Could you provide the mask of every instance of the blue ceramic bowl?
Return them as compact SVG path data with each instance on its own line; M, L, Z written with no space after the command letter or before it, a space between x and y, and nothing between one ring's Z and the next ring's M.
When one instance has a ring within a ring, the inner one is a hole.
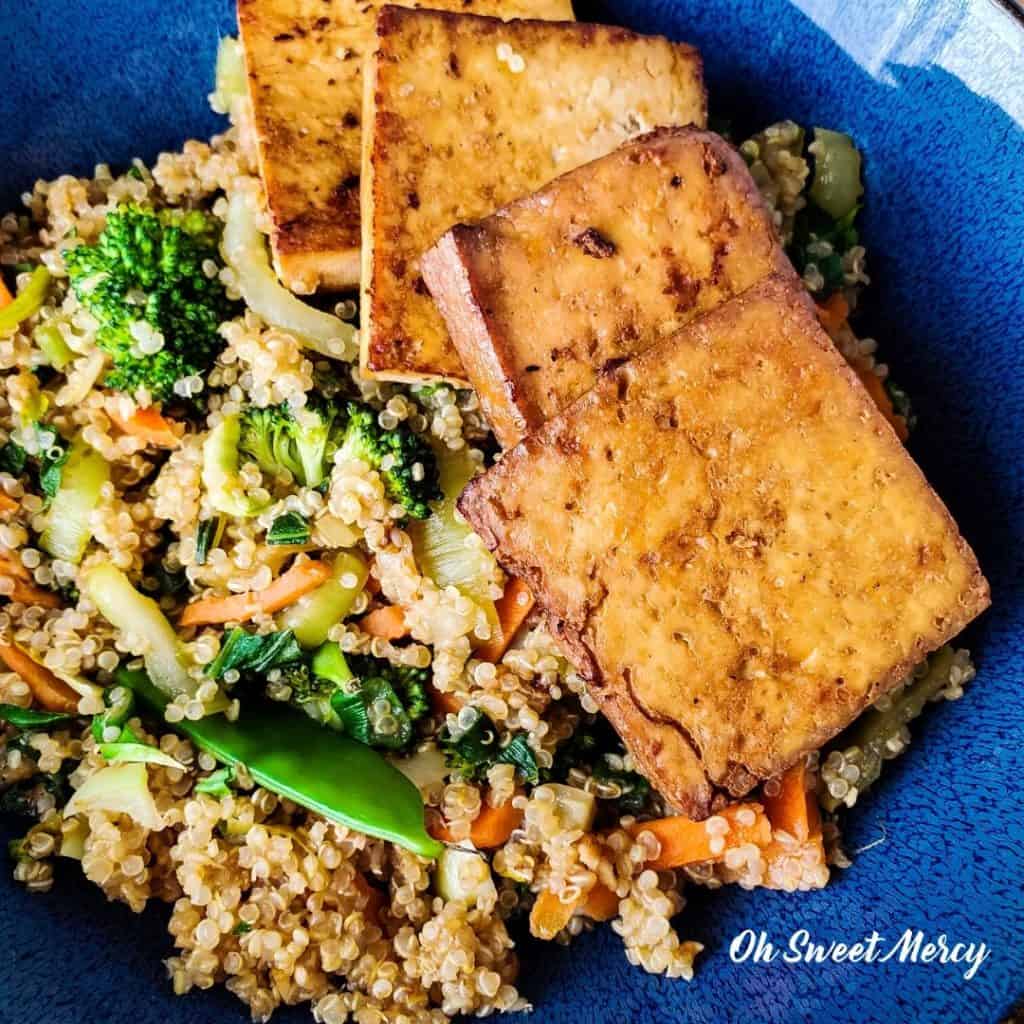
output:
M680 923L682 933L707 945L694 983L670 982L629 967L608 928L567 948L523 944L521 986L545 1024L644 1024L657 1021L995 1024L1024 996L1024 778L1021 637L1024 624L1022 474L1024 447L1024 29L1009 7L987 0L759 0L609 0L606 18L701 45L714 109L752 127L784 116L849 131L866 152L867 205L864 229L874 284L864 319L921 414L911 448L963 527L993 585L993 608L965 639L977 654L980 672L965 701L932 708L914 728L914 744L847 820L849 848L872 845L824 891L807 895L730 891L694 896ZM218 34L234 31L230 0L24 0L5 4L0 23L2 53L0 207L7 209L34 179L155 153L219 129L206 104ZM77 880L70 864L51 894L36 897L0 878L0 1023L130 1021L134 1024L243 1021L244 1008L222 990L173 999L160 962L172 949L159 907L138 918ZM778 946L803 927L819 940L853 942L877 930L889 942L918 927L930 939L986 943L990 955L970 981L959 964L888 962L852 964L731 963L729 945L744 929L762 930ZM280 1012L279 1021L308 1020L306 1009Z

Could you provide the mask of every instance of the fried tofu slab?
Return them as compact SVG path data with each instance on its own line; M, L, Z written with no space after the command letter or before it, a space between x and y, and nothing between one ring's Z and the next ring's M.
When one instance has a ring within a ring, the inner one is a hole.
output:
M306 293L320 286L333 290L358 287L360 269L359 191L363 60L374 40L374 24L380 3L349 0L238 0L238 21L245 54L261 170L273 222L273 249L279 274L289 287ZM430 6L507 17L572 19L571 0L430 0Z
M423 257L423 274L497 438L504 447L512 446L591 387L603 365L631 356L770 274L789 269L767 210L741 156L719 136L693 127L662 128L622 145L611 154L564 174L537 192L512 203L474 225L456 225Z
M464 491L458 506L507 570L527 581L555 632L644 771L670 802L695 819L706 816L723 794L738 797L828 740L932 651L955 635L990 603L987 582L951 517L818 323L804 288L789 276L768 278L625 364L602 373L595 387L508 453Z
M534 191L559 174L613 150L625 140L662 124L704 123L706 114L700 55L692 47L607 26L535 21L509 21L385 6L377 21L377 52L368 67L364 113L362 366L365 374L393 380L466 379L466 373L422 278L420 257L452 224L485 216L507 202Z

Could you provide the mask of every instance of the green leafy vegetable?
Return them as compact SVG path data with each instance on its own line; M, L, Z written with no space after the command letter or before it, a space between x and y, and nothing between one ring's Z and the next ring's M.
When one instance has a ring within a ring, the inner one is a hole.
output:
M216 515L200 521L197 528L195 543L195 565L205 565L210 551L218 546L224 530L224 521L222 517Z
M300 514L293 512L286 512L275 519L267 534L267 543L273 545L289 545L304 544L308 542L310 537L310 528L308 523Z
M206 668L207 673L213 680L219 680L231 669L243 674L248 673L264 675L272 668L302 660L303 653L291 631L287 630L260 634L250 633L239 627L234 627L226 636L218 655Z
M70 455L70 446L54 433L54 439L50 446L39 455L39 488L48 500L52 501L60 488L64 467Z
M617 814L637 814L643 810L650 796L650 785L642 775L612 767L612 758L621 758L626 752L619 738L605 718L599 715L580 723L571 737L559 746L549 773L550 779L565 782L573 769L592 775L597 781L618 787L619 796L613 799ZM607 796L600 799L611 802Z
M446 724L440 731L438 739L440 749L445 753L448 766L467 780L479 782L485 779L488 771L495 763L511 763L525 780L535 782L539 780L539 768L534 754L528 743L525 734L515 734L505 746L501 746L497 728L488 716L473 707L469 711L473 718L469 725L454 736ZM464 710L458 718L463 719Z
M15 442L9 440L0 449L0 471L9 473L14 476L19 476L25 471L28 459L28 455L24 448Z
M21 730L41 730L74 720L75 716L70 714L32 709L6 703L0 703L0 722L5 722Z
M225 766L214 771L194 785L192 792L203 793L220 798L231 796L232 792L230 785L235 779L235 769L231 766Z

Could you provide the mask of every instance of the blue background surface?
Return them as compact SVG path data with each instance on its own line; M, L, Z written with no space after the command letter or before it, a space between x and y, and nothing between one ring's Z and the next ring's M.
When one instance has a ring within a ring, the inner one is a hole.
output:
M737 2L733 0L610 0L608 18L698 44L704 52L713 111L735 117L741 129L786 116L849 131L866 152L867 206L864 228L874 286L859 328L879 339L884 357L915 400L921 418L911 448L963 527L993 584L994 608L966 637L981 666L967 700L934 708L914 727L915 743L848 818L850 849L882 839L823 892L806 895L732 891L696 895L678 923L683 934L706 942L695 983L669 982L629 967L608 928L567 948L521 944L522 986L544 1024L692 1022L897 1022L994 1024L1024 995L1024 778L1021 638L1024 633L1024 505L1021 495L1024 404L1024 32L1008 8L988 0ZM0 18L0 120L5 144L0 169L0 208L9 208L34 178L157 153L222 125L206 106L218 34L234 28L229 0L21 0L5 0ZM163 908L153 907L140 919L77 882L69 863L52 893L34 897L0 877L0 1024L44 1020L58 1024L131 1020L133 1024L243 1021L245 1009L222 989L173 1000L159 960L171 952ZM971 982L954 965L733 965L728 942L744 928L764 929L777 944L802 926L819 939L854 940L876 929L891 940L907 927L988 944L992 954ZM308 1020L304 1009L279 1012L279 1021Z

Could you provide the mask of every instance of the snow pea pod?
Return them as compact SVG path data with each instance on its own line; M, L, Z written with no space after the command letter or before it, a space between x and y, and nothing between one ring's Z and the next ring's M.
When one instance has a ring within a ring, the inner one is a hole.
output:
M415 785L374 750L325 728L284 706L267 707L255 704L247 706L240 721L231 722L219 714L196 721L183 720L170 725L219 761L230 766L242 765L260 785L337 823L392 842L426 858L436 858L444 848L426 832L423 802ZM131 688L141 700L161 714L169 699L150 682L145 672L121 670L117 674L118 683Z

